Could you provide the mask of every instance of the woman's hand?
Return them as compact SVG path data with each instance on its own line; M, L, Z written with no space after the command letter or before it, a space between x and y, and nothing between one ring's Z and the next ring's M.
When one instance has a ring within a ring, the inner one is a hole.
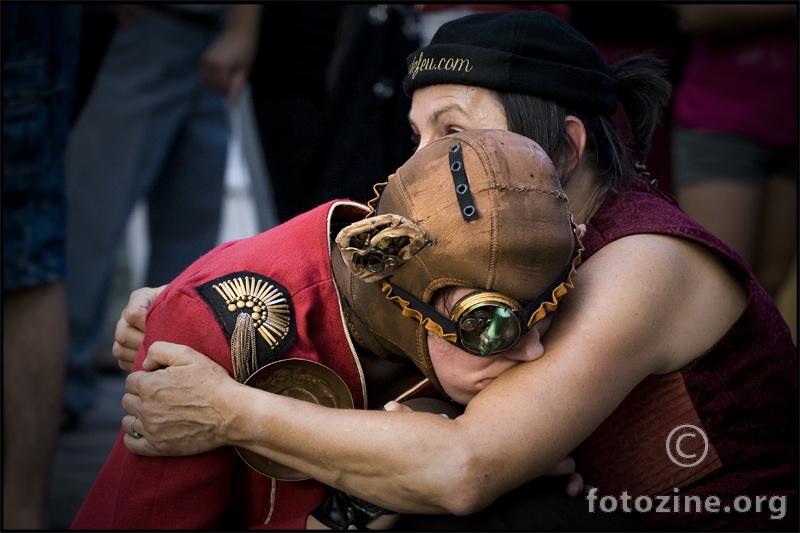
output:
M138 350L144 338L146 313L157 297L164 289L166 285L156 288L146 287L135 290L131 295L128 303L121 313L121 317L117 323L114 337L115 341L111 353L117 358L119 367L126 371L131 371Z
M262 6L257 4L235 4L230 7L229 19L225 29L204 52L200 64L200 76L209 87L226 96L232 102L237 101L248 79L257 51Z
M584 492L584 484L582 476L577 472L575 471L576 467L574 460L568 456L556 464L554 468L543 475L548 476L568 476L568 481L565 490L567 494L572 497L580 495Z
M236 409L242 406L241 401L237 401L237 394L245 387L232 379L224 368L202 354L186 346L163 342L154 342L150 348L143 365L148 372L134 372L127 377L126 386L128 392L123 396L122 405L129 414L122 419L122 427L126 433L125 444L131 452L141 455L154 456L181 456L202 453L231 443L226 440L229 422L237 416ZM141 438L133 438L132 426L135 422L134 428Z

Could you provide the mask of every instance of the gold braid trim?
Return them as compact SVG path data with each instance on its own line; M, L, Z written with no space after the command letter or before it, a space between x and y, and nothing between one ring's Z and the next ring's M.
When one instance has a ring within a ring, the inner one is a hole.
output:
M387 299L401 307L403 316L412 318L418 321L427 330L435 334L445 340L451 342L457 342L457 335L453 334L446 334L440 325L428 318L425 318L420 312L409 307L409 302L396 295L392 294L392 287L387 281L382 281L381 291L385 294Z
M256 338L252 318L249 313L241 312L237 317L236 325L231 338L231 355L235 379L242 384L251 374L257 370Z

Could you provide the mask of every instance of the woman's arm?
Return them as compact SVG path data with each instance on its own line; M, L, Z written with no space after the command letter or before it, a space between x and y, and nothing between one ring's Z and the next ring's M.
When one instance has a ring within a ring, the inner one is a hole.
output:
M546 354L541 359L515 367L498 378L469 404L463 416L451 421L427 413L391 413L331 410L239 385L187 347L155 344L148 355L147 366L170 365L166 370L129 375L124 407L143 421L146 440L126 437L126 445L137 453L191 454L226 444L244 446L360 498L399 512L468 514L484 508L501 494L547 471L589 435L646 375L674 371L708 350L732 324L745 306L744 289L703 249L676 238L643 235L624 238L605 247L581 266L575 288L563 301L560 316L546 337ZM177 417L185 421L181 427L169 423Z

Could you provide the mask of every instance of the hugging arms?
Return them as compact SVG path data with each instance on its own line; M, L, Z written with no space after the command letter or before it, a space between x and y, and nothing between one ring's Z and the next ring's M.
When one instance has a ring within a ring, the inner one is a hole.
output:
M684 494L715 495L732 504L734 497L759 490L796 499L796 483L789 478L796 465L796 348L774 305L742 259L682 213L677 206L636 172L608 119L620 100L628 112L639 147L647 146L659 105L668 99L651 63L637 58L609 68L583 38L549 16L514 13L466 17L442 27L430 47L408 60L419 67L421 57L474 55L472 74L417 68L405 87L412 96L411 126L422 147L455 132L482 128L509 129L535 139L554 162L576 223L586 225L585 250L574 288L564 298L547 334L545 356L513 366L479 392L455 421L406 412L338 411L307 405L241 385L194 349L155 342L143 363L147 373L133 372L122 404L130 414L122 423L127 431L136 416L142 439L125 436L126 446L139 455L186 455L230 445L242 446L304 472L323 483L398 512L468 514L486 508L501 495L547 472L565 456L573 453L588 484L644 498L679 490ZM715 453L694 469L670 463L664 448L670 430L684 423L700 427L708 434ZM536 39L552 30L575 62L585 61L582 70L565 63L559 66L572 84L549 83L523 76L524 68L536 69L550 49ZM721 528L762 524L765 516L680 513L636 515L641 522L661 521L672 527L694 527L704 522ZM115 351L120 354L134 345L136 336L124 314ZM502 34L529 40L524 48L505 49ZM510 63L522 69L518 81L500 79ZM741 422L759 431L730 431ZM530 32L510 32L519 25L530 25ZM625 104L644 101L646 110ZM745 401L756 393L760 402Z

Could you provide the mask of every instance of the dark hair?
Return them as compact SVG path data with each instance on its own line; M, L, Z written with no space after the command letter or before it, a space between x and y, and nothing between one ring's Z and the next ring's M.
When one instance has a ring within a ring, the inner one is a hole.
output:
M637 55L622 60L613 67L617 94L630 126L631 140L639 154L634 153L624 142L610 116L572 111L553 102L526 94L507 92L496 93L505 110L509 130L526 136L539 143L553 161L563 185L570 181L576 166L569 166L570 157L576 148L566 130L565 121L566 115L574 115L582 121L587 131L587 143L586 154L607 189L618 193L629 186L638 172L636 168L637 158L649 153L653 132L658 123L661 110L668 104L671 94L671 86L665 75L665 62L650 55Z

